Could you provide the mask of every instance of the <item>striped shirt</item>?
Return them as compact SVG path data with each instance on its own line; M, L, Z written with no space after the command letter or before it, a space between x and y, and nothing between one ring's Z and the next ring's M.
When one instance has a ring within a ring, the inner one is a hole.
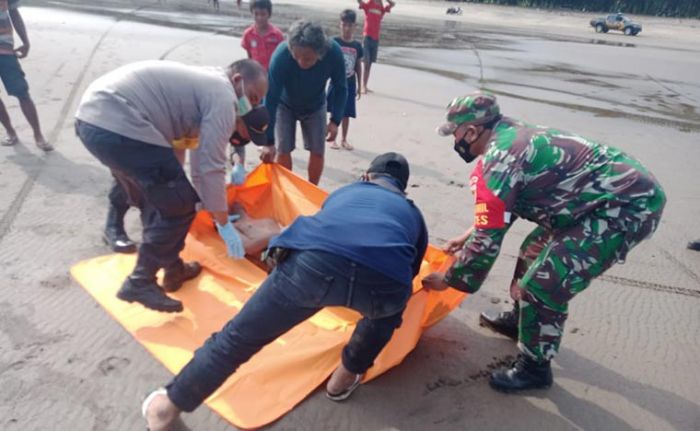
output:
M0 0L0 55L8 55L6 54L14 55L13 25L8 11L17 9L19 6L20 0Z

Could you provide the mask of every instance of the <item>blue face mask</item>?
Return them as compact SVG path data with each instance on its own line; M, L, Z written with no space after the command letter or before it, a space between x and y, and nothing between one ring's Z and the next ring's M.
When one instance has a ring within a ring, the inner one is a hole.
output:
M241 80L241 84L242 94L238 99L238 116L242 117L249 113L253 108L251 103L245 92L244 80Z

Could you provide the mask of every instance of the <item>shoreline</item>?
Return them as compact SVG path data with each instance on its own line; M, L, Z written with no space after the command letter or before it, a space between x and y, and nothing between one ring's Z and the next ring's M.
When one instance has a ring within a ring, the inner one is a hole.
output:
M434 0L402 0L383 22L382 45L396 47L455 48L455 42L467 42L477 33L500 35L555 37L567 41L589 43L591 39L607 40L609 35L596 34L588 23L595 13L582 12L565 9L540 9L514 6L467 3L459 3L465 12L461 16L445 15L445 8L457 3ZM185 0L167 0L163 3L152 0L96 0L87 5L77 0L29 0L22 4L27 6L48 7L109 16L158 25L170 25L191 30L210 31L239 37L252 20L246 2L238 9L233 1L223 2L219 13L203 2L195 4ZM271 22L283 30L296 19L307 18L318 20L328 29L336 28L338 14L344 8L332 0L291 0L291 2L275 2ZM668 36L676 36L680 33L700 31L700 19L645 16L639 19L644 26L642 36L652 31L662 39L653 42L640 37L628 37L623 41L614 40L612 44L632 44L636 43L667 48L680 48L667 43ZM191 23L189 17L175 17L179 13L194 13L210 19L204 23ZM700 53L697 44L690 44L684 49ZM451 32L456 38L442 38L446 30ZM417 37L405 38L399 36L406 31ZM361 17L358 17L358 34L361 34ZM348 8L355 9L352 3ZM463 32L466 37L460 37Z

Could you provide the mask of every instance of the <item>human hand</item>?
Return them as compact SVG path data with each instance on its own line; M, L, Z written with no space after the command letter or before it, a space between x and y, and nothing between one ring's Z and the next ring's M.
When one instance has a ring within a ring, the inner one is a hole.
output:
M466 237L461 236L448 240L447 243L443 246L442 250L449 255L453 255L458 252L462 249L466 240Z
M216 223L216 227L219 234L226 244L228 256L237 259L242 259L245 255L242 239L230 221L223 225Z
M276 151L274 143L270 145L261 147L260 158L263 163L270 163L274 162Z
M327 126L327 133L326 140L327 142L331 142L335 141L337 136L338 130L338 125L333 122L334 121L329 121L328 125Z
M433 272L424 277L421 281L423 288L427 290L441 291L445 290L449 287L444 281L444 273L440 272Z
M451 239L443 246L442 250L447 254L452 255L458 252L463 248L466 241L473 231L472 226L465 232L459 236Z
M519 301L523 298L524 294L524 290L523 289L519 287L518 283L513 283L510 288L510 294L511 298L515 301Z
M30 44L24 44L14 50L15 54L18 58L25 58L28 54L30 48Z
M244 183L246 179L246 172L245 168L242 163L236 163L233 168L231 172L230 183L236 185L240 185Z

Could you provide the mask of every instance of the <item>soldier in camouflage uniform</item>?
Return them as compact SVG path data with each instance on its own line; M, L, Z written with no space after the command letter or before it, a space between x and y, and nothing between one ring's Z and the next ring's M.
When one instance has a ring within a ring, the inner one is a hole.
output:
M568 302L616 262L623 262L629 250L656 231L666 199L663 190L652 174L636 160L621 151L566 132L546 127L530 125L501 115L495 96L487 93L477 93L454 99L448 107L447 122L437 130L442 136L455 135L455 151L468 163L481 155L469 182L475 195L475 220L473 228L447 244L447 252L458 252L458 259L446 273L433 273L423 280L425 288L443 289L448 286L471 293L479 289L498 255L505 233L519 216L539 225L525 240L521 246L513 281L512 295L518 300L515 311L486 319L494 329L518 339L520 354L512 367L494 371L489 382L494 389L505 391L550 387L552 382L550 361L558 351L567 314Z

